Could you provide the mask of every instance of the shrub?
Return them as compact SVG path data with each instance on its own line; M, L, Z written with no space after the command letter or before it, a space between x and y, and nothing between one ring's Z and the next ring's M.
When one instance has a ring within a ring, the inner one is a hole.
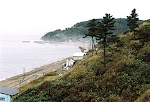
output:
M148 89L145 93L140 96L135 102L150 102L150 89Z
M114 95L110 95L108 98L103 101L104 102L125 102L122 97Z
M138 50L142 48L143 47L142 43L139 42L139 40L134 40L133 42L132 40L130 47L134 50Z
M45 75L47 76L56 76L57 75L56 71L52 72L49 73Z
M148 53L141 53L136 57L139 59L145 62L150 62L150 52Z
M140 41L140 42L144 44L144 42L148 42L150 38L150 23L149 25L145 25L140 28L136 33L137 36Z

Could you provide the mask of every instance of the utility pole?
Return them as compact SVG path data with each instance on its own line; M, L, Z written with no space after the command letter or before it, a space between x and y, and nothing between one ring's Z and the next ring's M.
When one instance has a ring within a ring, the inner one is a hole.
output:
M62 65L62 75L63 73L63 63Z
M121 33L120 32L120 29L121 19L120 17L117 21L117 34Z
M37 75L33 75L35 76L35 87L37 84Z
M23 80L25 80L25 68L23 68Z
M43 73L43 83L44 81L44 71Z
M20 89L22 81L23 80L18 80L19 84L18 86Z

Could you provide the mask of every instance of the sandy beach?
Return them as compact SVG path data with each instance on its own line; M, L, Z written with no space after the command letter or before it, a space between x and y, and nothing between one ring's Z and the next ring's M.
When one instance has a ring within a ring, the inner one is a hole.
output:
M63 64L66 63L66 60L71 58L73 57L69 57L64 59L63 60L51 63L47 65L42 66L38 68L35 68L35 69L25 73L14 76L1 81L0 82L0 87L5 86L13 88L17 88L16 89L22 86L23 86L31 81L43 76L45 74L56 70L60 68L62 68Z

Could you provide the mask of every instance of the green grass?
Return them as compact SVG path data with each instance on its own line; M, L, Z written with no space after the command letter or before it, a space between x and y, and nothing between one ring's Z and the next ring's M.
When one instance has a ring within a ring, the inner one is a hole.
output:
M97 56L94 51L94 55L93 57L89 51L87 58L81 61L77 61L73 68L68 71L61 76L55 76L56 73L54 71L46 75L49 80L45 81L45 82L40 84L34 87L29 88L14 98L14 102L71 102L126 102L131 102L135 101L140 102L145 102L149 101L150 89L150 52L150 41L146 41L141 44L140 40L136 39L134 34L130 33L126 35L119 35L119 39L121 40L122 45L118 47L118 44L112 44L107 47L106 51L107 61L106 68L104 67L103 62L103 55L102 46L100 46L98 52ZM54 80L51 80L48 78L53 78L54 76Z

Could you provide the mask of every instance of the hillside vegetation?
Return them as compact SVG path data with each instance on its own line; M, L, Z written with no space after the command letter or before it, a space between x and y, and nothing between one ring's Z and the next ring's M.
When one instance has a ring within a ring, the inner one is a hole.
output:
M73 68L71 69L63 75L59 77L52 81L46 81L40 85L29 89L21 94L15 98L13 102L135 102L150 102L150 19L141 23L137 29L136 33L130 32L126 34L122 34L118 35L119 41L111 43L107 46L106 51L107 63L105 68L103 64L103 47L101 44L98 48L98 55L94 54L92 57L91 51L88 51L88 57L81 61L77 61Z
M50 32L49 32L42 37L41 39L43 40L63 42L66 41L81 41L86 40L88 39L83 39L82 37L86 36L84 35L88 33L88 29L87 24L90 22L88 21L83 21L85 22L81 22L76 24L72 27L71 28L67 28L64 30L58 29L54 31ZM115 26L119 28L119 32L120 33L121 33L125 32L128 28L126 19L122 19L124 18L120 19L115 19L117 23L116 24ZM116 35L118 32L116 29L114 32ZM97 21L101 21L103 19L97 19ZM139 22L141 22L140 20Z

